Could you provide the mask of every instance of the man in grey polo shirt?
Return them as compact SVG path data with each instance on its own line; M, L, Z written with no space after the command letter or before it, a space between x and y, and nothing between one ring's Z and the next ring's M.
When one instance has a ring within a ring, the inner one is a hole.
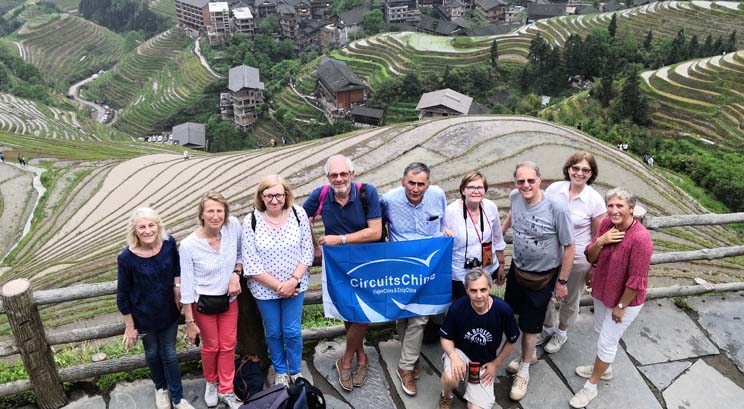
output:
M511 209L502 229L506 230L510 223L513 230L513 252L512 263L508 273L504 299L519 317L519 326L522 331L522 356L519 362L512 362L507 368L507 372L516 373L510 394L511 399L518 401L526 395L529 378L529 368L536 360L535 348L537 334L541 332L543 322L549 302L553 294L560 301L567 295L566 285L571 271L575 249L570 213L565 202L547 194L540 189L541 178L538 166L532 162L522 162L516 166L514 177L516 188L510 194Z

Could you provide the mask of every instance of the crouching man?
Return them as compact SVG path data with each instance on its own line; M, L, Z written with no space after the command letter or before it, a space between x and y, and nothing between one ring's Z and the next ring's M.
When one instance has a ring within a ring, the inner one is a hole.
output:
M467 382L464 398L468 403L468 408L492 408L495 402L494 385L497 371L512 351L520 335L516 320L509 305L501 299L491 294L493 282L491 276L480 268L476 267L469 271L465 278L465 286L468 297L463 297L454 302L450 308L441 327L441 345L443 349L442 395L437 408L446 409L452 408L453 392L459 382ZM496 354L502 339L502 333L506 338L503 348Z

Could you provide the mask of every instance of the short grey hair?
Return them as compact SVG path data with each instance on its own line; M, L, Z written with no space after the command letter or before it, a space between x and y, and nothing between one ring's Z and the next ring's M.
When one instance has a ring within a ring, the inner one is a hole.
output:
M523 167L527 167L533 169L536 173L536 177L541 178L540 168L539 167L535 162L529 161L525 161L517 164L513 173L513 177L516 177L516 174L519 169Z
M493 287L493 282L492 278L490 274L484 271L482 267L474 267L468 271L465 277L464 284L466 291L470 282L476 281L482 277L486 277L487 279L489 289Z
M431 178L430 177L430 171L429 167L425 164L420 162L412 162L405 167L403 174L404 179L408 174L410 172L414 174L418 174L422 172L426 173L427 179Z
M334 160L334 159L341 158L345 159L348 169L349 173L354 171L354 166L352 160L344 155L340 154L336 154L329 157L325 164L324 168L324 172L326 176L329 174L330 162Z
M634 208L636 206L637 200L636 196L632 193L624 188L620 187L617 187L610 190L606 193L605 197L606 203L612 198L617 198L626 201L626 202L630 208Z

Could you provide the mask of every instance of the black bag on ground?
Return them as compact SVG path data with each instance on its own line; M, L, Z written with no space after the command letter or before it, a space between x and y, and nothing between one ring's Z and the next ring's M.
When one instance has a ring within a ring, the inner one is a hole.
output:
M260 392L264 386L264 374L259 364L253 360L250 356L245 356L235 360L235 364L236 368L234 378L234 393L240 400L245 401L250 397Z
M276 384L249 397L247 401L239 408L242 409L293 409L289 404L289 397L288 390L283 384Z
M314 386L305 378L300 377L295 380L294 384L289 387L290 404L288 407L292 409L325 409L326 405L323 393L318 388Z
M226 293L225 295L200 295L197 304L197 311L203 314L219 314L228 311L229 307L229 297Z

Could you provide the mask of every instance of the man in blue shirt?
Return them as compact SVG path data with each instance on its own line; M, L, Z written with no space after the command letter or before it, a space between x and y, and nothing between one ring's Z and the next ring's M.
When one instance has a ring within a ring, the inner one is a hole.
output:
M311 219L320 211L325 231L324 235L319 238L319 244L329 246L372 242L380 240L382 229L380 202L376 188L370 184L365 185L366 200L361 200L361 186L352 182L355 175L352 160L342 155L333 155L327 161L324 169L331 187L317 187L304 202L302 207ZM366 382L368 361L364 349L363 342L369 324L344 322L347 332L346 347L343 357L336 362L340 386L350 392L354 386L360 387ZM353 359L355 354L357 358L357 368L352 370ZM320 201L325 190L325 196Z
M450 409L452 405L453 391L459 382L469 377L469 362L480 364L476 379L469 379L464 397L466 401L481 408L493 408L495 401L493 382L496 378L496 372L512 351L520 333L512 311L508 304L500 298L490 294L492 289L492 278L480 266L470 270L465 277L465 282L467 297L462 297L452 304L440 329L441 341L443 351L442 392L438 405L438 409ZM500 352L496 353L501 342L502 334L506 336L506 341Z
M383 221L387 224L389 231L390 242L430 238L442 235L443 227L443 219L447 205L445 193L438 186L430 186L430 170L424 163L413 162L406 167L401 181L402 186L394 189L384 194L381 200L383 215ZM397 320L396 327L402 345L401 356L397 373L401 381L402 388L405 393L412 396L416 394L416 380L420 374L417 364L422 344L425 326L428 320L428 316L418 316Z

